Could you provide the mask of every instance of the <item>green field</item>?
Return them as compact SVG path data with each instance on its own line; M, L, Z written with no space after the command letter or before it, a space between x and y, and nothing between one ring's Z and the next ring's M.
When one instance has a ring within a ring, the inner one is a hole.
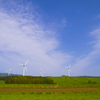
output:
M34 93L36 94L21 92L23 93L15 93L17 94L13 93L6 93L0 94L0 100L100 100L100 92L99 92L91 93L93 92L89 93L63 93L65 94L61 93L52 93L50 94L46 93L42 93L38 92L40 93Z
M49 77L56 83L54 84L5 84L4 81L0 81L0 100L9 100L7 99L12 100L100 100L100 78L90 77L69 77L65 76L63 77Z

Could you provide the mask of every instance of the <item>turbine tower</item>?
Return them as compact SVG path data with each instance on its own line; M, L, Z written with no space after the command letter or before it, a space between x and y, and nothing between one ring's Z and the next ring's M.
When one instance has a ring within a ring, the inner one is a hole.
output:
M8 77L10 74L10 72L12 68L10 70L6 70L7 73L8 71Z
M26 64L27 64L29 60L24 64L18 64L23 66L23 77L25 74L25 69L27 72Z
M41 73L40 73L43 78L43 73L45 73L42 69L41 67Z
M69 67L65 67L68 69L68 76L70 76L70 68L71 64L70 63Z

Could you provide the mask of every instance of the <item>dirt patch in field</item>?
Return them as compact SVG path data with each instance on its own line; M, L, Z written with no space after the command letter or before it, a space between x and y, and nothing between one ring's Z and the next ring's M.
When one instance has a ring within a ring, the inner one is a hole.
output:
M83 92L87 91L85 92L90 91L100 91L100 88L54 88L50 89L48 88L49 89L45 89L39 88L41 89L37 88L39 89L34 88L36 89L30 88L25 89L27 88L0 88L0 93L15 92L13 93L18 92L24 92L22 91L29 92L48 92L46 91L55 92L64 92L62 91L69 92Z

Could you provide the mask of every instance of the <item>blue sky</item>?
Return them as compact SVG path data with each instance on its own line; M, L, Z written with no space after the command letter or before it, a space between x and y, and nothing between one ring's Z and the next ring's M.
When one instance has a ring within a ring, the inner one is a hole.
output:
M23 68L22 66L18 65L18 63L22 63L23 65L28 59L29 61L26 66L28 71L24 74L29 75L40 76L41 71L41 67L42 68L44 72L44 76L55 76L68 75L68 70L64 67L68 67L71 64L70 76L82 76L86 75L93 76L100 76L100 41L100 0L46 0L0 0L0 67L0 72L5 74L5 70L8 70L12 68L11 73L16 74L22 74Z

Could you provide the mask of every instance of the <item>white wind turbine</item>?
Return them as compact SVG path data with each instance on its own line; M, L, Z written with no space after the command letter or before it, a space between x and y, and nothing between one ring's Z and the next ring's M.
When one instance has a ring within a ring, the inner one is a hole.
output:
M7 73L8 71L8 77L10 74L10 72L12 68L10 70L6 70Z
M69 67L65 67L68 68L68 76L70 76L70 68L71 64L70 63Z
M41 73L40 73L43 78L43 73L45 73L42 69L41 67Z
M27 64L29 60L24 64L18 64L23 66L23 77L25 74L25 69L27 72L26 64Z

